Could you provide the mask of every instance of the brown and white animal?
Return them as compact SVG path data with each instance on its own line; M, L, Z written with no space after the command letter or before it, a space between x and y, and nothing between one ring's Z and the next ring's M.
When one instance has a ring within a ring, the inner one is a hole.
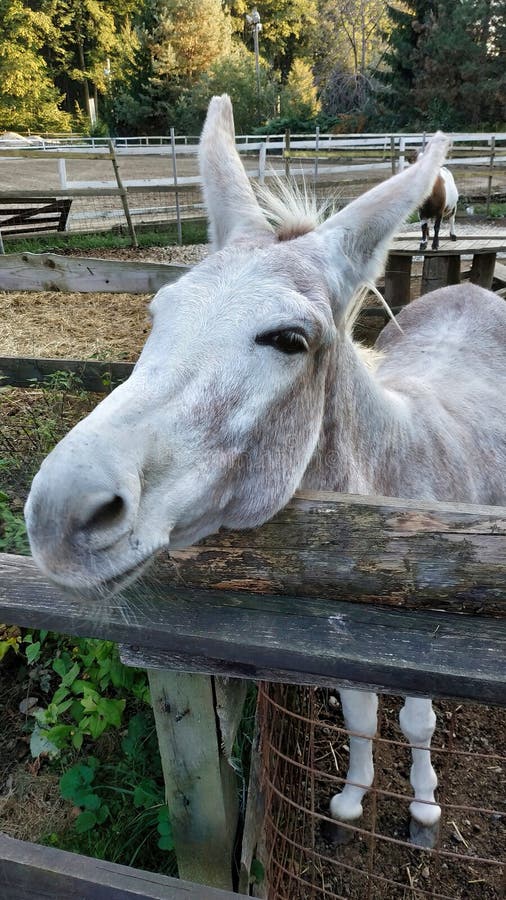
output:
M426 250L429 237L429 223L432 219L434 223L434 234L432 244L433 251L439 249L439 232L442 219L449 218L450 238L453 242L457 240L455 232L455 217L459 194L452 174L446 167L442 167L435 181L430 195L423 203L418 211L422 229L422 239L420 245L421 250Z
M228 96L212 99L201 141L201 166L214 253L175 283L160 290L151 304L153 327L132 375L71 431L49 455L34 480L25 511L33 556L43 571L58 584L86 595L105 595L129 583L161 548L182 548L221 528L250 528L265 522L286 504L298 487L355 493L494 504L506 503L506 305L497 295L470 284L440 289L405 306L399 316L402 333L391 323L382 333L372 359L354 341L349 325L357 290L380 274L393 234L405 218L431 193L447 151L447 139L438 132L416 164L379 185L309 231L306 218L280 215L274 227L257 201L235 148L232 108ZM413 749L412 839L431 845L441 812L433 794L438 782L428 753L436 719L429 699L405 699L400 725ZM356 823L362 813L362 799L373 779L372 738L376 730L377 697L371 693L344 689L341 694L347 727L364 735L351 737L348 783L330 802L334 819Z

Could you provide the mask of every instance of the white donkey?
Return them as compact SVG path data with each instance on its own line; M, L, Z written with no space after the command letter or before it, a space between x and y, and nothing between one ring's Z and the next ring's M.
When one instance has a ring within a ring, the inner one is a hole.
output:
M160 548L182 548L221 528L249 528L265 522L287 503L297 488L493 504L506 502L506 305L498 296L469 284L441 289L406 306L399 316L402 332L390 323L371 356L354 342L348 324L358 288L379 275L393 233L430 192L445 155L448 141L438 132L416 164L378 186L320 224L279 209L275 227L259 205L235 149L232 105L225 95L212 100L201 140L201 164L214 253L175 283L160 290L151 304L152 330L132 375L66 436L44 462L33 483L25 511L33 555L43 571L59 584L85 593L117 590L137 576ZM437 782L428 751L436 720L429 699L407 699L400 717L401 729L413 748L412 840L432 845L441 811L433 798ZM329 803L333 819L356 824L362 813L362 799L373 779L372 739L376 729L377 698L371 693L343 689L341 695L346 726L364 736L350 739L349 783Z

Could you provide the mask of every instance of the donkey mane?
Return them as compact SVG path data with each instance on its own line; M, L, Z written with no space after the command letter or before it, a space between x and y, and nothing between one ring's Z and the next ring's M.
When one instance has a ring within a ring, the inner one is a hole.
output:
M255 191L262 212L273 229L275 237L280 242L290 241L303 236L314 230L338 211L341 206L337 192L324 199L318 198L303 177L301 184L293 178L284 179L274 174L270 185L254 185ZM385 299L374 284L370 281L365 281L355 292L345 312L344 323L345 331L351 336L361 312L368 300L371 293L375 295L399 330L402 331ZM355 339L354 344L364 364L371 370L375 370L384 356L379 351L362 344Z
M255 192L261 209L265 217L273 229L277 241L288 241L304 235L314 230L335 212L339 206L336 196L321 200L310 190L304 178L301 185L293 178L284 180L279 176L273 174L270 186L262 185L255 185Z

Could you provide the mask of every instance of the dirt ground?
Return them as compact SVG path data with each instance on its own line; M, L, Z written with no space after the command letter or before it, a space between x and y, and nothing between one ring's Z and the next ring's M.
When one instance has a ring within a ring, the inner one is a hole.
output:
M498 900L504 887L504 870L506 839L506 711L473 705L436 701L437 726L433 741L432 761L440 779L436 798L443 808L438 843L434 852L406 845L408 838L409 804L412 794L409 782L410 753L397 723L402 700L384 695L380 709L379 736L383 739L375 744L375 789L364 799L364 815L358 825L365 833L355 834L349 843L335 846L323 817L328 817L329 798L339 791L348 766L349 746L338 703L328 691L302 691L280 686L273 689L276 702L289 711L272 717L263 740L270 743L268 769L276 791L269 806L272 824L267 836L267 845L272 851L268 880L276 887L276 900L316 900L343 897L352 900L422 900L425 896L452 900ZM313 725L293 719L292 712L304 715ZM296 852L290 841L307 849Z

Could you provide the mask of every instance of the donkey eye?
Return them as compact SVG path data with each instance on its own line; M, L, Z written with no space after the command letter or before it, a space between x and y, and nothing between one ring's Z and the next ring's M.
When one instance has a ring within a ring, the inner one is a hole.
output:
M286 354L294 354L306 352L310 349L305 335L302 331L291 329L268 332L258 335L255 339L256 343L263 346L270 346Z

